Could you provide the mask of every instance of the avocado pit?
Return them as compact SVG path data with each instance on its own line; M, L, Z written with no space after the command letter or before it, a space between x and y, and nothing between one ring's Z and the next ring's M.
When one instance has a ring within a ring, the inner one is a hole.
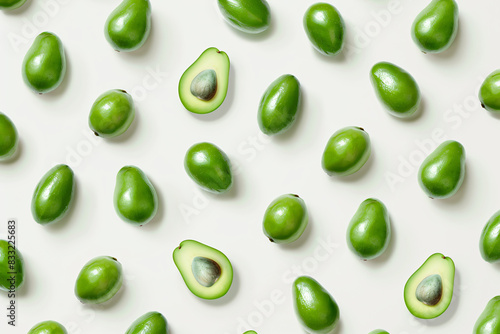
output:
M222 271L220 265L216 262L211 259L204 257L198 256L193 259L191 267L193 275L198 283L203 286L208 288L214 285L218 281L221 276Z

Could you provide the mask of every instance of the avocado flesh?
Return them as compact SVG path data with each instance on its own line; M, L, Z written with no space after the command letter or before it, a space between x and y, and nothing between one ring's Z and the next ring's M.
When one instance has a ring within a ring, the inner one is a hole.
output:
M408 280L405 286L404 293L405 304L410 312L416 317L423 319L431 319L437 317L446 311L452 299L455 273L455 268L453 260L439 253L430 256L425 262Z
M180 99L185 108L194 113L202 114L209 113L217 109L223 102L226 96L228 87L230 63L229 59L226 53L217 49L212 47L205 50L195 62L185 71L180 80L178 90ZM199 86L200 82L206 85L208 82L213 84L197 89L193 89Z
M193 240L185 240L173 251L173 260L189 290L195 295L204 299L216 299L225 295L231 286L233 278L233 271L231 263L223 253L209 246Z

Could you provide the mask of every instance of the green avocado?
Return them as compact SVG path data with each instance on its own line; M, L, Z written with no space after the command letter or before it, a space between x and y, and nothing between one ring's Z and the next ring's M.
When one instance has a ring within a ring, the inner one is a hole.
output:
M168 326L167 321L161 313L153 311L154 312L149 312L143 315L134 321L128 329L125 334L168 334Z
M34 220L39 224L44 225L54 223L62 219L68 212L72 204L74 195L75 183L74 173L70 167L66 165L61 164L55 166L46 173L39 182L33 194L31 205L31 209Z
M244 334L256 334L258 333L252 330L250 330L243 333Z
M370 137L364 129L357 127L347 127L339 130L331 136L324 150L322 158L322 166L325 172L329 175L347 176L356 172L362 168L364 164L368 161L371 152Z
M124 0L109 16L106 22L104 32L107 40L116 51L130 52L139 49L146 41L150 33L151 27L151 5L149 0Z
M272 82L265 92L261 99L258 110L258 123L262 132L267 135L274 135L286 132L295 122L297 113L299 108L300 96L300 84L296 77L289 74L281 76Z
M233 181L230 161L226 154L219 148L213 144L205 142L193 145L189 148L185 156L184 165L186 171L190 178L204 190L214 193L223 193L228 191L232 186Z
M500 296L496 296L490 300L476 322L473 329L473 334L496 334L500 333Z
M122 266L119 261L115 258L107 256L101 256L92 259L82 268L77 278L75 285L75 295L83 304L99 304L110 300L121 288L123 279L122 270Z
M37 324L29 330L28 334L67 334L67 331L65 327L59 323L55 321L45 321Z
M423 53L439 53L448 49L455 39L458 29L459 12L457 3L453 0L432 0L428 6L417 16L413 23L411 30L412 39Z
M373 259L379 256L386 250L391 238L391 226L389 216L385 205L377 199L369 198L361 203L355 214L351 220L347 232L347 242L350 249L363 260Z
M118 136L122 134L128 129L135 117L135 109L132 97L125 90L118 90L110 90L100 95L94 103L91 109L89 117L89 126L96 135L106 138L110 138Z
M500 211L497 211L489 220L483 229L481 234L480 241L480 252L483 259L488 262L492 263L500 261Z
M114 203L115 211L122 220L128 223L139 225L144 225L151 221L157 213L158 205L158 197L154 187L142 170L134 166L125 166L121 168L116 177L116 183L114 193Z
M425 159L420 167L418 174L418 178L420 186L429 197L442 199L453 196L458 190L462 184L465 176L465 162L466 156L464 148L461 144L455 141L449 140L444 142L440 145Z
M66 71L66 59L64 49L61 40L55 34L48 32L43 32L37 36L24 58L22 66L22 71L23 79L27 86L35 92L40 94L50 92L54 90L60 85L64 78Z
M379 329L372 331L368 334L390 334L387 331Z
M299 320L305 331L311 334L326 334L331 332L336 326L338 322L340 313L338 305L332 296L313 278L306 276L301 276L296 279L293 284L293 299L295 312Z
M178 89L179 97L184 107L191 112L199 114L203 114L210 113L217 109L223 102L227 94L229 79L230 62L226 53L212 47L205 50L199 57L183 74L180 79Z
M303 233L308 223L308 215L305 203L298 195L286 194L275 199L268 207L264 215L263 224L263 228L264 234L268 237L270 241L280 244L287 244L296 241Z
M9 117L4 114L0 112L0 161L5 161L10 159L15 153L17 149L19 139L17 130L14 124Z
M415 114L419 107L421 99L420 90L418 85L412 76L407 72L401 68L389 62L379 62L372 67L371 72L371 82L377 96L380 101L391 115L402 118L410 117Z
M230 288L233 280L233 268L228 258L220 251L204 244L193 240L185 240L173 251L173 260L183 279L186 285L191 292L198 297L204 299L216 299L225 295Z
M335 7L328 3L315 3L308 8L303 18L303 25L306 33L310 41L316 50L325 55L332 56L340 53L344 45L344 38L345 24L343 18Z
M22 6L26 1L27 0L0 0L0 10L10 10L18 8Z
M416 317L423 319L433 319L444 313L450 304L453 294L455 271L455 265L451 258L445 256L439 253L435 253L428 258L425 262L408 280L404 288L404 301L409 311Z
M218 0L218 5L221 13L225 20L233 27L243 32L253 34L260 33L268 29L271 19L270 9L266 0Z
M479 93L479 97L482 107L488 111L496 113L500 112L500 70L497 70L488 75L488 76L481 85Z
M21 287L24 282L24 261L22 256L19 250L13 246L8 241L0 239L0 290L7 291L17 289ZM16 274L12 274L13 271Z

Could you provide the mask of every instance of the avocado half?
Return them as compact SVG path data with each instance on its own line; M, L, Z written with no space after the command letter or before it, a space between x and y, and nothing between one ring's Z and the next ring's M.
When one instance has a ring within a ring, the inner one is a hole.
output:
M180 79L178 89L179 97L185 108L191 112L199 114L204 114L212 112L218 108L223 102L227 94L228 84L229 78L230 62L226 53L216 48L212 47L205 50L199 57L184 73Z
M193 240L185 240L173 251L173 260L189 290L195 295L204 299L216 299L222 297L227 293L231 286L233 278L233 271L232 266L228 258L220 251L204 244Z
M452 299L453 293L455 270L455 266L453 260L440 253L435 253L428 258L424 263L408 280L404 289L404 297L405 303L409 311L416 317L423 319L432 319L437 317L446 311Z

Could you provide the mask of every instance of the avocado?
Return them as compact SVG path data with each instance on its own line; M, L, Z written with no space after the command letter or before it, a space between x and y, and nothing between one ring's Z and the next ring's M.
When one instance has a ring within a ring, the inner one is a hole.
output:
M24 281L24 261L22 256L18 248L13 246L9 241L0 239L0 290L7 291L11 290L18 289L23 285ZM14 272L15 274L11 273Z
M25 0L0 0L0 10L12 10L20 7L27 1Z
M212 112L218 108L223 102L227 94L230 66L230 62L226 53L216 48L212 47L205 50L198 58L183 74L180 79L178 89L179 97L185 108L191 112L199 114L204 114Z
M17 149L19 140L18 133L14 123L10 120L11 119L0 111L0 161L5 161L13 157Z
M234 28L245 33L255 34L260 33L268 29L271 19L270 7L266 0L218 0L219 9L226 22Z
M143 315L134 321L127 330L125 334L168 334L168 326L167 321L161 313L153 311L154 312L149 312Z
M203 299L216 299L222 297L227 293L231 286L233 278L233 269L229 260L223 253L218 250L194 240L185 240L173 251L173 260L189 290L195 295Z
M473 334L495 334L500 333L500 296L496 296L490 300L481 314L474 325Z
M250 330L243 333L244 334L256 334L258 333L252 330Z
M480 251L482 258L486 261L492 263L500 261L500 211L497 211L489 220L483 229L480 239Z
M328 56L332 56L336 55L342 51L344 44L345 23L341 15L337 9L329 3L320 2L312 5L308 8L303 18L303 23L304 29L310 41L316 50L322 54Z
M387 331L379 329L372 331L368 334L390 334Z
M89 118L89 126L96 136L100 136L104 138L110 138L118 136L124 133L130 126L135 116L135 109L133 99L126 91L117 89L107 91L99 96L91 107Z
M500 113L500 70L495 70L494 72L490 73L487 77L483 82L480 88L479 95L481 106L490 112L496 113Z
M37 324L31 328L28 332L28 334L67 334L67 331L65 327L59 323L55 321L45 321Z
M405 303L409 311L416 317L423 319L432 319L437 317L446 311L452 299L455 273L455 266L452 259L439 253L435 253L428 258L424 263L408 280L404 289L404 297Z
M308 224L308 217L307 208L304 201L298 195L290 194L285 194L275 199L267 208L263 220L263 229L264 233L269 239L272 242L280 244L287 244L295 241L301 236Z

